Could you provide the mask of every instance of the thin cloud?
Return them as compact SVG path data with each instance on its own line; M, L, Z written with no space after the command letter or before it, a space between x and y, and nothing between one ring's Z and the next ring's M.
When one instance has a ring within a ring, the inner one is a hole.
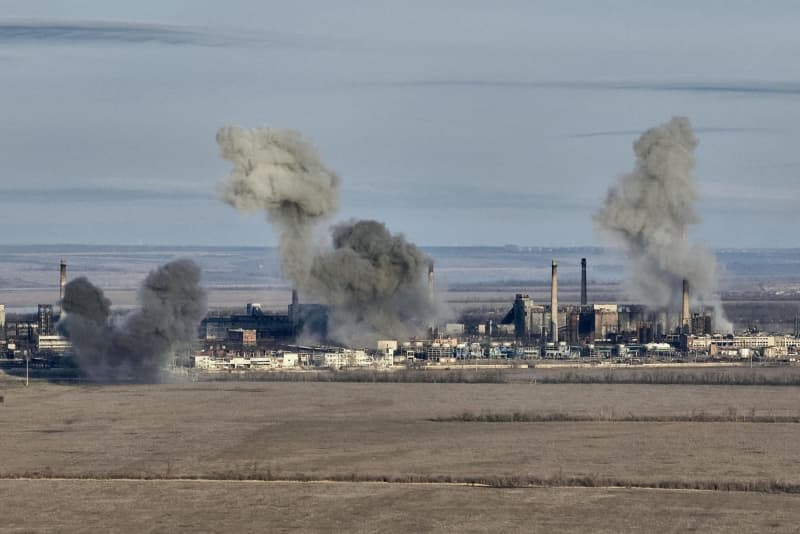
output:
M698 133L772 133L776 131L772 129L762 128L736 127L698 127L693 130ZM640 136L645 130L610 130L608 131L600 131L576 133L568 136L574 138L580 138L603 137L609 136L618 137Z
M625 91L646 91L702 93L721 94L793 96L800 95L800 83L767 81L763 82L730 81L710 82L698 82L628 81L624 82L577 80L538 81L506 79L416 79L368 83L368 85L389 87L474 88L499 88L523 90L530 89L610 90Z
M222 46L233 43L228 37L214 34L196 28L124 21L78 20L56 19L6 19L0 21L0 43L10 44L47 43L58 44L71 43L75 44L105 42L134 44L149 43L176 45Z
M363 43L347 38L270 30L258 31L231 28L223 30L200 27L127 21L35 18L37 19L0 19L0 44L31 44L52 45L106 43L127 44L158 44L172 46L239 47L245 47L325 51L333 49L372 50L370 43Z
M190 201L210 199L214 196L210 193L201 191L169 190L152 190L112 187L75 187L73 188L6 188L0 189L0 203L37 202L53 203L64 202L98 202L106 201L110 202L119 201L129 202L142 201Z
M393 206L421 209L468 209L491 208L526 209L549 207L561 209L588 209L594 205L590 200L576 197L572 194L549 194L526 191L511 191L500 189L496 190L461 184L409 184L402 188L392 189L385 187L379 189L367 186L345 188L344 193L346 202L352 205L374 206L385 203L388 198Z

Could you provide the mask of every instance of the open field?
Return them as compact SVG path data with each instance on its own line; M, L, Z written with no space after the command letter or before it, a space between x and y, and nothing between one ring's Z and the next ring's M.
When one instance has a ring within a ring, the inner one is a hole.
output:
M5 505L0 533L43 532L267 532L308 531L327 532L584 532L607 533L630 532L794 532L800 517L800 496L686 491L565 488L488 489L452 486L365 484L299 484L287 483L172 481L0 481L0 501ZM32 503L43 503L55 513L30 513Z
M0 411L0 450L5 451L0 471L4 476L40 472L69 476L214 476L270 470L274 474L300 473L320 477L351 474L373 475L398 474L470 476L523 474L613 477L638 480L685 479L781 479L800 483L794 444L800 441L800 423L597 422L483 423L436 422L430 419L458 415L467 410L477 413L532 412L583 415L647 416L686 415L701 410L709 414L727 414L731 409L743 414L798 416L797 389L788 387L664 386L653 385L269 383L206 383L165 385L65 386L36 383L33 387L6 389Z
M675 530L764 530L771 526L786 530L797 521L798 495L762 493L758 481L776 481L793 488L800 482L796 464L799 422L749 422L649 421L646 416L665 419L699 413L725 416L732 413L792 419L800 415L796 387L599 384L252 383L240 382L102 386L63 386L37 382L27 389L11 382L1 389L0 496L34 502L55 493L64 501L57 509L78 510L89 505L93 496L121 511L120 522L134 521L133 502L164 531L175 525L192 529L218 505L220 521L234 505L237 516L277 523L276 528L329 526L329 530L377 530L400 521L416 521L411 530L500 529L526 530L529 520L580 532L583 519L611 531L643 529L659 522ZM712 483L752 484L756 492L707 492L565 487L508 489L410 484L294 484L282 482L230 482L240 478L322 480L366 480L545 480L557 486L577 478L609 485L707 487ZM575 420L526 422L434 421L465 413L559 413L573 416ZM29 476L50 478L218 479L210 482L186 480L13 480ZM299 502L311 511L292 517L285 509ZM748 522L740 520L745 510L757 510ZM177 496L168 503L158 495ZM465 507L475 515L463 515Z

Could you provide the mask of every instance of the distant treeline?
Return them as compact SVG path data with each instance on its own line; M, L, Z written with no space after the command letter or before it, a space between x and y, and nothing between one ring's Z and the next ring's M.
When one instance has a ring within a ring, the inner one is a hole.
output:
M550 384L642 384L665 385L715 385L738 386L800 386L800 371L788 369L784 372L767 375L756 371L750 372L733 372L729 370L706 370L694 368L688 368L679 370L671 370L659 369L639 371L608 371L600 373L566 371L562 373L535 377L536 382Z
M183 481L200 480L223 481L307 482L372 483L407 484L438 484L480 486L495 488L559 487L614 488L643 488L677 490L697 490L800 494L800 483L767 479L717 480L617 478L599 475L572 476L560 473L547 476L509 474L505 475L471 476L427 474L374 474L354 473L314 474L298 473L286 474L255 468L243 468L197 475L176 475L168 472L144 474L131 472L85 474L74 476L56 473L47 470L18 473L0 473L0 479L8 480L19 479L121 480L172 480Z
M530 413L524 412L502 413L485 413L477 414L467 411L457 415L431 418L435 422L478 422L503 423L514 422L533 423L556 422L636 422L649 423L672 422L713 423L800 423L800 415L756 415L753 410L749 413L740 413L735 408L731 407L724 414L714 414L700 411L687 414L665 415L642 415L630 414L618 415L612 412L593 414L570 414L558 412L552 413Z

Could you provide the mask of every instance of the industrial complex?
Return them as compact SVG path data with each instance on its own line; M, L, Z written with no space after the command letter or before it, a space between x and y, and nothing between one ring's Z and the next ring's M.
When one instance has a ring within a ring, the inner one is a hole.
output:
M654 310L637 303L591 302L587 278L587 259L581 259L580 303L558 303L558 262L551 261L550 303L537 303L527 294L517 292L500 321L449 322L429 325L426 334L407 339L380 339L370 346L348 347L331 343L326 337L329 308L320 304L300 302L297 291L291 291L291 299L285 311L266 310L256 302L247 303L240 311L212 311L200 322L196 342L175 352L173 363L205 372L290 370L312 368L389 368L466 364L514 364L517 360L535 364L535 360L570 360L576 362L638 364L651 362L766 361L793 364L800 350L799 333L725 332L716 331L714 309L699 306L692 310L689 282L680 284L679 310ZM36 314L16 314L6 317L4 305L0 305L0 333L4 367L27 363L42 367L69 365L73 351L70 341L59 333L58 323L63 314L60 305L67 279L67 263L62 259L59 266L58 301L38 305ZM428 269L428 287L432 295L434 284L433 263Z

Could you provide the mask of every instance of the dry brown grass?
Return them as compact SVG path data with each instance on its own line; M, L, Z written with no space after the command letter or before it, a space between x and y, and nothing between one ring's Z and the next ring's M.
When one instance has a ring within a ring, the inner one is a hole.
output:
M758 418L786 419L798 415L795 388L592 384L580 385L530 384L265 383L207 383L142 386L61 386L37 383L28 388L17 387L1 390L6 400L0 407L0 448L3 452L0 474L7 478L26 476L48 478L41 484L57 484L53 477L106 479L113 489L127 477L162 485L163 478L190 485L194 479L278 481L311 481L454 482L502 488L547 486L551 492L560 486L705 489L749 492L754 496L772 492L792 493L800 486L794 443L800 442L800 425L793 422L761 422ZM518 423L500 422L445 423L430 420L464 412L493 414L560 414L575 421ZM734 414L752 418L752 422L605 421L583 420L601 414L641 414L664 419L690 413ZM24 482L7 480L1 486Z
M169 532L457 532L568 532L572 533L667 532L716 532L733 533L756 532L794 533L800 518L800 496L750 493L574 488L489 489L452 486L341 483L331 484L177 481L84 481L0 480L0 500L3 504L2 532L129 532L146 533ZM43 502L58 513L42 513Z
M277 473L270 470L263 471L256 469L249 471L240 468L203 475L173 475L168 465L163 475L138 473L134 471L127 473L84 473L78 476L65 475L48 470L20 473L13 475L0 476L0 480L151 481L205 481L209 482L240 481L321 483L330 482L443 485L477 486L491 488L572 488L576 487L591 488L625 488L712 491L800 494L800 484L772 479L732 480L667 479L659 480L621 479L597 475L567 476L559 473L546 477L531 475L501 475L466 476L442 474L386 474L336 473L319 476L303 473Z
M673 480L783 480L798 484L795 449L789 445L800 441L800 425L793 423L739 423L566 421L562 423L533 422L526 424L487 422L447 424L430 420L468 411L494 413L559 413L576 419L591 418L601 413L669 418L694 411L725 415L730 410L755 418L778 419L797 416L797 399L793 388L770 387L496 384L201 383L151 386L59 386L43 384L4 391L5 403L0 406L0 449L4 450L0 472L6 476L32 472L48 472L69 476L165 476L207 477L216 473L264 471L285 474L305 474L314 478L354 473L359 476L415 476L496 477L515 476L580 478L588 475L624 481Z
M526 412L498 413L494 412L482 413L477 413L466 411L456 415L432 418L431 421L446 422L541 423L552 422L556 423L569 422L627 422L650 423L669 423L678 422L701 423L800 423L800 415L757 415L753 409L750 413L740 413L736 408L730 407L724 413L709 413L703 410L695 411L685 414L667 414L653 415L628 413L624 414L618 414L614 411L603 411L593 414L574 414L559 412L542 413L538 412Z
M576 384L641 384L664 385L712 385L735 386L800 386L800 370L796 367L783 366L781 367L758 367L754 368L738 367L709 368L697 367L672 368L614 369L596 369L550 370L536 377L541 383Z

